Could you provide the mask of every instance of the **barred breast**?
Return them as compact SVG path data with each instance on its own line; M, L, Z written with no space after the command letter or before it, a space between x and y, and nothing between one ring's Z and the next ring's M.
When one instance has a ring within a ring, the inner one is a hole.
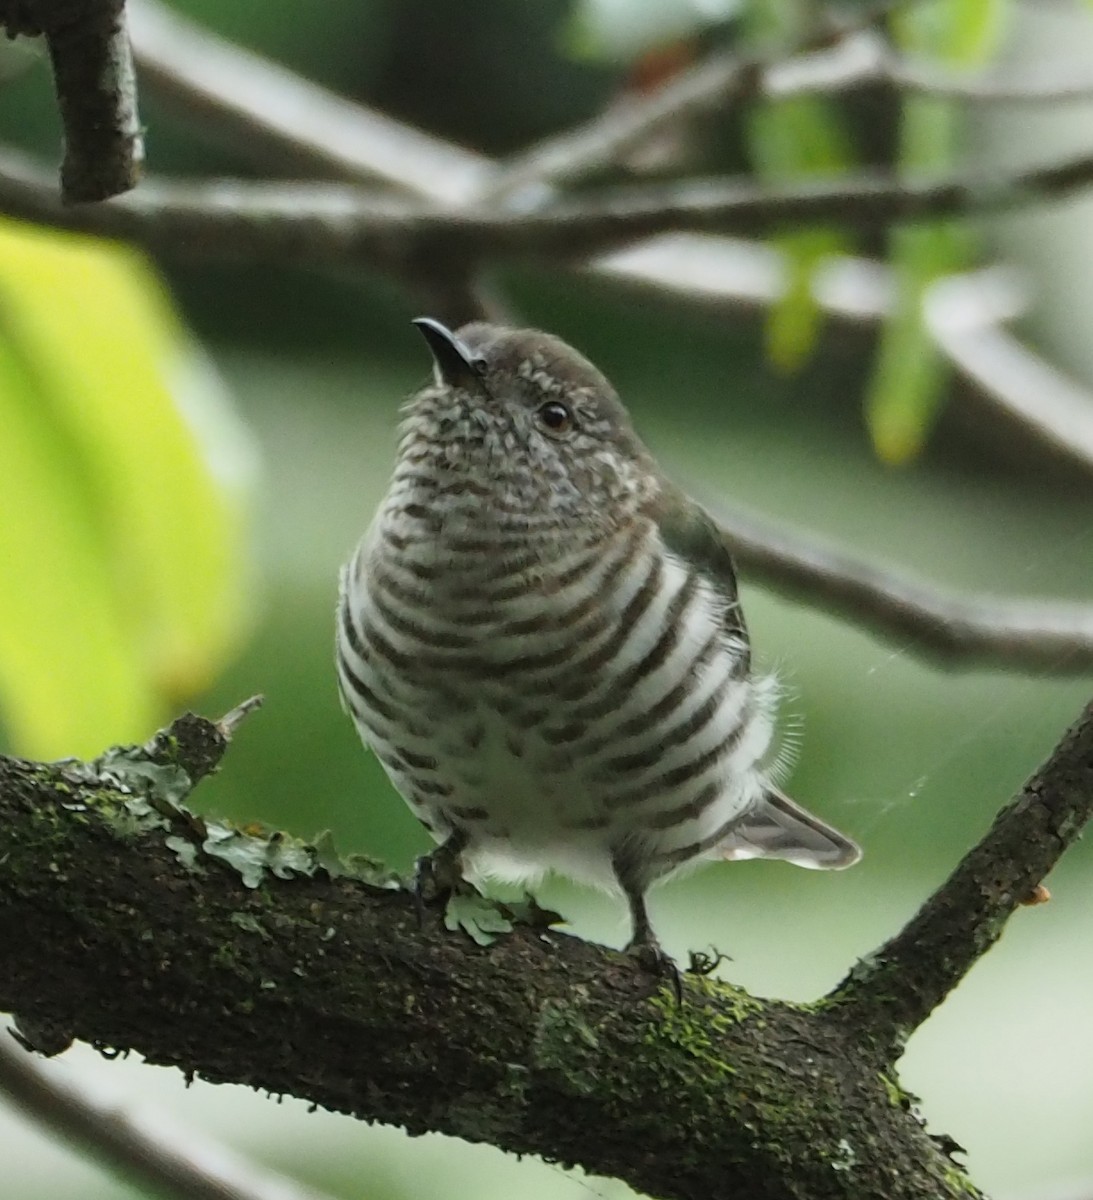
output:
M552 868L596 884L613 886L620 853L635 865L629 872L643 886L690 860L713 855L743 813L758 802L764 787L760 766L772 737L772 688L749 678L747 646L725 629L726 600L708 579L665 547L654 521L636 510L605 526L561 537L552 513L482 516L483 496L462 478L445 494L407 464L401 467L387 500L342 576L337 628L337 669L343 700L366 744L371 747L408 804L438 841L459 830L466 834L468 869L526 880Z

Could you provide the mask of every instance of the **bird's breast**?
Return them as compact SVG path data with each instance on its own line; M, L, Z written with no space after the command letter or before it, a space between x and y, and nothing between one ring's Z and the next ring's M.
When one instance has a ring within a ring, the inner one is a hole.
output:
M550 524L439 520L427 508L382 513L345 572L339 620L339 673L347 705L400 791L438 836L463 823L485 844L504 847L509 858L556 858L562 845L607 847L622 836L646 839L664 874L753 800L755 768L771 740L770 706L747 676L745 647L724 632L726 601L701 573L666 550L652 521L638 517L612 528L578 534ZM590 878L596 872L569 861L565 869Z

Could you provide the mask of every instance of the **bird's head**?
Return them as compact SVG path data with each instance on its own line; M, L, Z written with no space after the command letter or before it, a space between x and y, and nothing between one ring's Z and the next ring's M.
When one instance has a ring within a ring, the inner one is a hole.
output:
M558 512L595 512L625 501L627 508L645 501L656 488L656 469L615 390L601 372L562 340L543 332L472 323L453 332L435 320L423 318L415 322L428 343L434 357L434 380L408 401L400 448L402 455L420 457L436 469L472 476L505 503L539 511L545 505Z

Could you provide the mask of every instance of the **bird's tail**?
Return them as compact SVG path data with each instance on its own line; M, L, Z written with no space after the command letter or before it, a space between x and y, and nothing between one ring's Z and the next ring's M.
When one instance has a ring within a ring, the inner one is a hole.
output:
M721 845L721 856L728 860L755 858L781 859L809 869L842 869L857 863L862 852L856 843L810 813L772 785L768 785L761 801L741 819Z

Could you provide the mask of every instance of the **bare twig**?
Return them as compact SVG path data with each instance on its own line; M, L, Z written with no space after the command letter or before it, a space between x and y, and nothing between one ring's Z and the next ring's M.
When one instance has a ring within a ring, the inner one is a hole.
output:
M368 182L381 178L421 198L453 204L464 203L492 186L495 165L469 151L444 143L332 94L252 54L243 52L151 0L129 0L135 49L148 86L165 93L206 118L236 129L282 153L284 162L328 173L333 159L344 177ZM931 303L926 316L944 353L990 404L1020 421L1041 440L1087 467L1089 460L1081 430L1091 399L999 326L1021 311L1011 298L1001 307L987 289L962 288L963 309L954 328L942 322L954 313ZM780 296L784 285L781 257L772 248L755 243L701 234L667 234L593 260L581 270L616 283L712 305L767 306ZM883 265L840 257L820 270L814 284L817 301L828 314L854 322L881 320L891 304L891 277ZM865 78L876 69L876 40L861 32L828 49L771 66L763 77L768 92L786 95L815 85L834 87L839 79ZM461 294L445 292L432 302L452 319L493 314L497 307L464 285ZM934 298L953 294L946 286Z
M999 411L1044 445L1093 473L1093 396L1084 388L1003 330L992 313L969 298L967 276L951 276L935 283L924 297L924 316L928 330L941 350L963 374L976 382Z
M775 99L808 94L834 94L876 84L950 99L981 103L1025 104L1087 101L1093 98L1093 73L1087 65L1076 64L1062 68L1056 63L1045 64L1040 70L996 71L986 74L960 73L901 56L875 31L864 30L851 34L830 49L799 55L768 66L757 83L757 93Z
M746 52L728 51L713 55L668 82L649 95L615 106L583 125L550 138L507 161L489 186L489 199L521 201L521 194L558 184L574 182L620 161L630 152L673 126L723 109L762 90L765 72L770 69L772 53L780 58L821 45L837 43L872 24L895 6L894 0L879 0L861 6L849 25L837 29L824 20L811 26L799 44Z
M135 187L143 159L143 141L137 107L136 86L123 0L100 0L86 4L45 3L41 0L5 0L0 5L0 24L5 25L11 37L18 33L44 34L49 54L64 133L64 157L61 169L61 197L68 203L102 200Z
M858 965L828 1000L884 1054L897 1050L999 937L1007 919L1033 892L1093 815L1093 702L1059 743L1049 760L1026 785L1021 795L999 814L987 835L969 852L949 878L900 933Z
M746 574L812 604L820 604L950 666L989 661L1057 672L1088 673L1093 667L1093 606L1048 601L1006 600L983 596L957 596L866 559L824 546L821 542L785 531L765 521L740 513L729 515L717 508L727 542Z
M154 0L129 0L129 21L142 84L202 120L212 119L255 151L275 154L281 165L315 175L360 182L380 182L439 202L458 203L470 197L492 165L488 160L346 100L283 67L220 38Z
M126 1181L136 1182L164 1200L327 1200L323 1195L258 1166L191 1129L178 1128L163 1115L147 1111L127 1112L120 1098L98 1094L63 1076L64 1067L45 1069L12 1039L0 1033L0 1096Z
M216 724L217 730L225 740L230 742L247 718L263 706L265 697L260 694L256 694L241 702L226 713Z
M897 180L881 172L770 189L747 179L712 179L610 188L562 199L525 214L479 206L443 209L335 183L285 184L228 180L193 185L150 180L139 193L98 208L63 210L56 205L38 170L10 150L0 160L0 206L8 213L88 231L126 237L157 248L231 255L268 256L306 262L346 261L384 266L430 261L439 256L471 264L499 258L581 259L602 250L668 231L767 233L786 227L813 224L883 225L920 218L972 215L1060 197L1093 183L1093 154L1070 157L1051 164L1004 173L955 175L933 179Z

